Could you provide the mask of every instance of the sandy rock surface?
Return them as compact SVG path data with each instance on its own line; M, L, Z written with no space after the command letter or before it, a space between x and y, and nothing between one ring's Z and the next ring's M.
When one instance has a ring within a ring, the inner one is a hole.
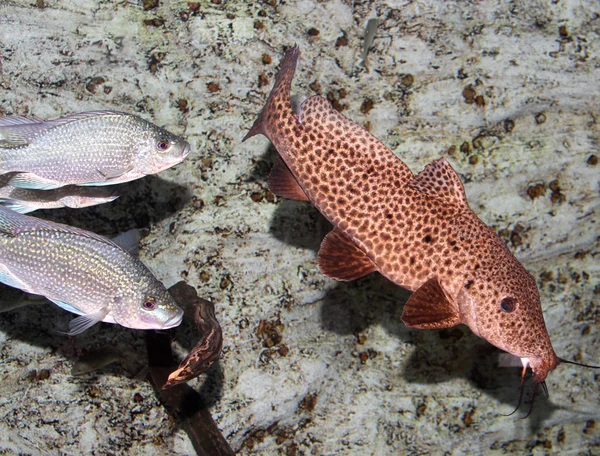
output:
M481 219L496 229L539 283L549 333L559 357L600 364L599 296L600 132L600 6L597 1L388 1L384 2L238 1L169 2L165 1L3 0L0 4L0 114L52 118L75 112L110 108L135 113L188 138L194 151L182 165L123 187L121 199L103 206L79 210L42 211L35 214L112 236L133 227L144 228L140 257L167 286L183 279L214 303L224 332L223 358L193 385L213 404L212 413L230 444L240 454L598 454L600 427L599 371L561 364L548 378L549 400L540 396L529 419L506 418L518 401L519 368L498 367L498 351L462 327L441 331L407 330L399 318L408 294L376 274L349 284L336 283L319 274L315 252L330 226L309 204L284 200L270 194L265 181L276 154L264 137L239 143L263 106L285 47L298 43L302 53L295 81L296 94L325 96L347 116L371 130L416 172L437 157L445 156L462 177L471 206ZM72 316L54 306L37 304L0 314L0 452L30 454L192 454L192 445L162 407L147 380L143 333L101 324L73 340L60 335ZM125 359L99 372L72 377L71 365L84 352L110 346ZM365 66L361 58L366 22L377 17L380 24ZM194 335L175 329L176 346L182 355L194 342Z

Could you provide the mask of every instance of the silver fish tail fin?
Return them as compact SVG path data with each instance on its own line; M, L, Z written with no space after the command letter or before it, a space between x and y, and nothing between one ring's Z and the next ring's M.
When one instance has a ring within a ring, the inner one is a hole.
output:
M291 84L295 71L299 55L299 48L297 45L292 48L287 50L283 59L272 90L263 109L249 131L242 140L242 142L258 134L262 134L269 137L267 129L269 124L278 121L284 121L286 116L282 115L286 110L292 115L292 110L290 98Z

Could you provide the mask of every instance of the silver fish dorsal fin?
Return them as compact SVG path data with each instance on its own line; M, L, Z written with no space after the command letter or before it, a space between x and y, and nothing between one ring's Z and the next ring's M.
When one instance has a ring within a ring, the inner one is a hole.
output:
M469 207L463 185L455 170L451 166L444 158L440 158L427 165L408 185L422 193L434 198L440 199L447 203L451 203L460 207Z
M41 230L68 233L101 242L117 249L123 251L121 247L109 239L91 232L78 228L62 224L47 221L33 217L20 214L7 208L0 206L0 235L11 237L16 237L21 233Z
M93 111L74 114L52 120L46 121L38 119L32 119L20 116L12 116L0 118L0 145L6 147L27 145L37 136L46 131L52 128L75 121L97 116L106 115L121 115L126 114L116 111L103 110L101 111Z

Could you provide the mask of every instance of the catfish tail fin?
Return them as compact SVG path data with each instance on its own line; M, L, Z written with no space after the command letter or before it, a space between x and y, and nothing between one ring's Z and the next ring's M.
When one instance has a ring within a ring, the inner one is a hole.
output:
M291 85L299 55L299 48L296 44L292 49L287 50L281 63L279 71L276 77L274 86L263 109L249 131L242 140L242 142L256 135L261 134L269 137L267 129L268 125L289 115L293 115L290 98Z

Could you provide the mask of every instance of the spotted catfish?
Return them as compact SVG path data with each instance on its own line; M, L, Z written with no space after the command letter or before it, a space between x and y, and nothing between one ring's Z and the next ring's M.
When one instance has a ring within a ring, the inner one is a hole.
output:
M377 270L394 283L414 292L403 309L402 320L408 327L428 329L446 328L461 324L467 324L473 332L499 348L521 358L524 369L532 367L536 388L562 360L555 354L544 321L538 290L534 279L515 258L494 231L481 222L469 206L460 178L444 158L435 160L416 175L391 151L368 132L336 111L328 101L316 95L304 100L296 115L290 104L290 89L299 53L295 46L287 52L266 105L244 140L261 133L273 143L280 155L269 177L270 188L276 194L293 199L310 201L335 227L322 242L318 255L319 266L325 275L343 281L354 280Z

